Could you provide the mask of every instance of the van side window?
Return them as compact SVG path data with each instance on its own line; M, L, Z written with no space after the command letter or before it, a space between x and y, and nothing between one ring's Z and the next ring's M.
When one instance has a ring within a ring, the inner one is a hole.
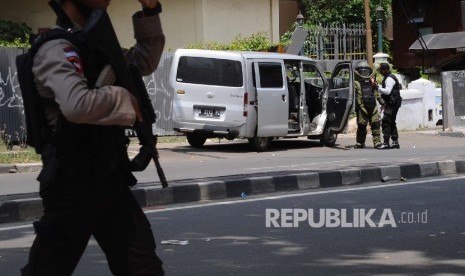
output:
M306 84L310 84L314 86L319 88L323 88L324 87L324 83L323 78L318 70L313 64L305 63L303 65L303 77L304 81Z
M324 81L322 76L320 72L314 64L308 63L303 63L303 75L305 91L306 102L308 107L308 112L310 120L313 120L317 115L321 114L322 110L322 93L324 90Z
M262 88L282 88L284 84L283 81L282 65L278 63L259 63L260 84Z
M332 88L334 89L345 88L349 87L350 81L350 73L348 68L342 67L344 68L340 68L337 72L336 71L332 78Z
M190 57L184 56L179 58L178 69L176 78L176 82L210 85L234 87L243 87L243 79L241 62L232 60L210 58L198 57Z

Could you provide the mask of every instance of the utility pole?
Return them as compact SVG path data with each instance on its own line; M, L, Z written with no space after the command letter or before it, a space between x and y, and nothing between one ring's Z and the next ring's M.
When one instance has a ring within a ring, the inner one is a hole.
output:
M366 43L367 61L371 68L372 66L373 68L373 54L372 37L371 20L370 11L369 0L364 0L364 10L365 16L366 36Z

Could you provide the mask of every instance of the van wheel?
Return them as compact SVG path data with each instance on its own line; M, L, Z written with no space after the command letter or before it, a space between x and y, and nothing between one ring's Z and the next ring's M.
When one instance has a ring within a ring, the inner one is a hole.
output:
M198 134L192 133L186 133L186 137L188 142L192 147L199 148L203 146L206 141L206 137Z
M322 145L327 147L331 147L335 146L337 138L337 133L335 133L330 129L332 128L327 128L322 135L320 141Z
M271 144L272 138L268 137L256 137L249 139L249 144L252 149L258 152L265 151L269 148L270 144Z

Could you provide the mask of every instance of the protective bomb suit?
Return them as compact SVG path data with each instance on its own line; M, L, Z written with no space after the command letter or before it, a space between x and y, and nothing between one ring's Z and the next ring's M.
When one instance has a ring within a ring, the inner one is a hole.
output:
M380 129L380 118L377 105L377 99L382 104L382 99L377 92L372 86L372 76L373 70L366 61L360 61L356 67L355 76L356 104L357 126L356 144L354 148L364 148L367 132L367 125L370 125L372 134L374 147L377 148L381 146Z

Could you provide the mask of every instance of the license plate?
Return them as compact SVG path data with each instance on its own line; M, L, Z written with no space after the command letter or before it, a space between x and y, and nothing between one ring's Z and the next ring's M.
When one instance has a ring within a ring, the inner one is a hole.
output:
M222 113L218 110L212 109L200 109L199 117L215 118L219 118L221 114Z

